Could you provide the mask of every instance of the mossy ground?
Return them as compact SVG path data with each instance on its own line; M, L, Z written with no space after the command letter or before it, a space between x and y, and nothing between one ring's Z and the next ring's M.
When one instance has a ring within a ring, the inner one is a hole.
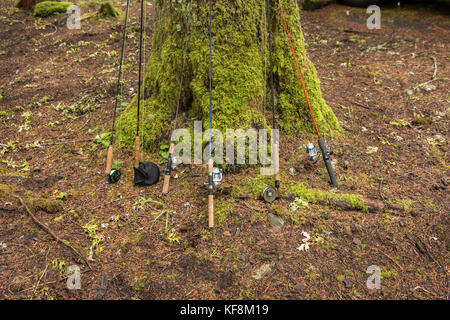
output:
M44 1L36 4L34 11L34 16L37 17L45 18L53 15L66 12L67 10L74 3L66 2Z

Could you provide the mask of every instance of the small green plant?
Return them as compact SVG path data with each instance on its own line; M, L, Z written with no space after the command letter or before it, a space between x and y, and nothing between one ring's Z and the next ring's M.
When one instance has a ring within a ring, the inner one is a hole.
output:
M52 269L57 270L59 271L61 275L64 275L66 271L68 266L66 262L61 260L58 260L57 258L52 261Z
M86 224L82 227L84 231L88 234L88 238L89 238L93 241L91 246L89 250L88 260L92 260L94 252L95 249L98 256L104 249L101 245L103 243L104 239L105 238L101 235L96 234L99 230L99 228L97 224L96 224L94 220L92 220Z
M110 139L112 135L112 132L107 132L96 136L94 139L94 143L95 142L102 145L103 147L108 148L110 144Z
M164 144L160 146L159 154L165 159L168 158L169 154L168 149L169 151L169 145Z

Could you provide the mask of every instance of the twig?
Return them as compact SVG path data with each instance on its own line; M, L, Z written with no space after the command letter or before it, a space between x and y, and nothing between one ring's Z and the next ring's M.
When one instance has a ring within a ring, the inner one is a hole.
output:
M54 238L56 241L62 244L70 249L86 263L90 270L92 270L92 269L89 263L85 257L76 249L72 246L61 239L48 227L39 221L33 214L21 197L14 195L12 196L16 197L20 202L35 223Z
M51 264L47 264L44 271L38 281L33 291L33 294L30 299L31 300L33 299L33 295L37 294L36 293L36 291L39 285L41 280L42 280L43 276L45 275L49 265Z
M402 272L403 270L403 269L401 265L395 260L387 254L382 251L378 251L380 252L390 260L396 264L399 268Z
M251 206L246 202L244 202L242 203L250 209L253 210L260 212L264 212L268 210L267 209L263 209Z
M432 79L429 80L414 87L413 86L413 90L417 90L419 88L436 80L437 78L438 67L437 64L437 59L433 56L431 56L434 62L434 71Z

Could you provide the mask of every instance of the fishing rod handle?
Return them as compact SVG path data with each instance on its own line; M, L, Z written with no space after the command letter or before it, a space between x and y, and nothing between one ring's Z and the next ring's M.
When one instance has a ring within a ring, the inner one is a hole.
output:
M140 159L140 137L138 136L136 136L135 143L135 163L134 167L137 168L139 167Z
M106 165L105 174L108 175L110 174L112 168L113 154L113 146L111 143L109 147L108 146L107 156Z
M277 143L274 143L273 146L274 164L275 180L278 181L280 180L279 160L279 148Z
M209 227L212 228L214 227L214 205L213 184L213 159L210 159L208 165L208 175L209 179L208 188L208 213Z
M321 150L324 161L330 178L330 180L333 186L338 186L338 185L334 170L331 163L325 144L322 138L319 138L318 143Z
M174 149L174 145L172 142L170 145L169 151L168 162L167 167L165 173L163 187L163 194L167 194L169 190L170 179L172 163L172 156Z
M279 159L279 148L278 143L274 143L273 146L273 150L272 150L274 157L274 161L275 179L275 186L277 193L277 197L279 197L280 178Z

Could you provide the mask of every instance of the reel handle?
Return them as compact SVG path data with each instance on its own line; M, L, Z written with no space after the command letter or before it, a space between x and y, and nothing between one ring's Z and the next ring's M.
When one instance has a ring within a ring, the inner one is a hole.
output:
M328 152L327 152L325 144L322 138L319 138L318 143L321 150L324 161L330 178L330 180L333 186L338 186L338 182L337 182L334 170L332 166Z
M136 136L135 143L135 163L134 167L137 168L139 168L140 158L141 160L140 149L140 137L138 136Z
M107 155L106 165L105 174L108 175L110 174L112 168L113 154L113 147L112 142L108 148Z
M172 143L170 144L168 162L167 167L165 173L163 186L163 190L162 192L163 194L167 194L169 190L170 179L172 166L172 161L171 161L174 148L174 144Z
M208 168L209 183L208 184L208 215L209 227L212 228L214 227L214 204L213 183L213 159L209 159Z

